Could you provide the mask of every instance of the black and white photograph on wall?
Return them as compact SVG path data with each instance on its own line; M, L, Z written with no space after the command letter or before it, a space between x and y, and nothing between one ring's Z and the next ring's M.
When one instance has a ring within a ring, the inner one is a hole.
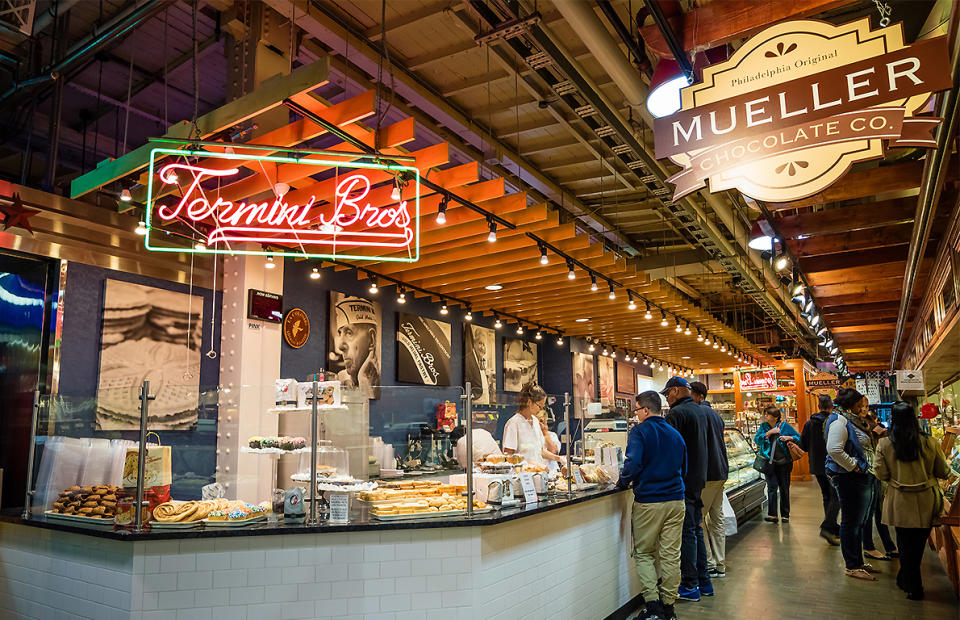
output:
M376 399L380 398L381 376L381 361L382 316L380 304L366 299L331 290L328 337L328 370L334 372L344 388L358 388L369 398Z
M451 323L401 312L398 315L397 338L397 381L432 386L447 386L451 384L450 370L451 348Z
M528 383L539 384L538 367L537 344L528 342L518 339L504 338L503 345L503 359L504 391L511 392L518 392Z
M614 380L614 360L609 357L602 356L598 358L598 367L600 394L600 401L602 405L614 406L615 389Z
M573 352L574 405L574 413L576 417L583 418L586 412L587 404L596 400L596 392L594 378L594 356L578 352Z
M635 394L636 385L635 372L634 367L626 363L616 362L616 378L617 392L631 395Z
M474 404L479 405L487 405L496 404L497 400L495 330L470 323L464 323L464 382L471 382L471 391Z
M151 430L188 430L196 428L198 417L203 308L203 297L108 278L105 283L96 410L96 427L101 431L135 430L140 428L140 391L143 380L150 380L150 390L157 397L150 403L148 425Z

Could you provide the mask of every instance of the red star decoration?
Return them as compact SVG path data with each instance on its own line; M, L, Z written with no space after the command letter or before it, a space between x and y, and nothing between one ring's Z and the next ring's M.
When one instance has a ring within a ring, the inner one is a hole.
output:
M13 204L5 206L0 206L0 212L4 217L3 223L5 231L14 226L18 226L34 234L29 222L29 218L40 213L40 211L24 207L20 197L19 193L13 193Z

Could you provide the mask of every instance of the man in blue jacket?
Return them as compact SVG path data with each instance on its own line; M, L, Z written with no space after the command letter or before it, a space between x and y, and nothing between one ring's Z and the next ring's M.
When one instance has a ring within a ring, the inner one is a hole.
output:
M640 421L630 430L623 467L617 488L633 488L635 500L632 513L635 564L646 605L638 619L669 620L676 618L674 607L680 581L680 545L685 512L683 479L686 472L686 450L682 436L661 416L662 400L656 391L648 391L636 396L635 415Z

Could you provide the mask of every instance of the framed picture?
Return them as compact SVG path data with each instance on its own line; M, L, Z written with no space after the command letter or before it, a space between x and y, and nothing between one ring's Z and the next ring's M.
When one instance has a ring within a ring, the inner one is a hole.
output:
M625 363L617 362L616 367L616 377L617 393L634 394L634 390L636 386L635 371L633 366Z
M503 345L503 359L504 391L519 392L523 386L530 382L539 383L538 376L538 348L536 343L532 343L517 339L504 338Z
M451 323L401 312L398 314L397 337L397 381L434 386L451 386L450 368L451 348Z
M471 382L471 391L474 404L481 405L496 404L496 367L495 330L466 322L463 324L464 334L464 382Z
M594 356L589 354L574 352L573 358L574 402L574 415L582 418L586 413L587 403L596 401L596 386L594 378Z
M599 368L600 401L602 405L614 406L615 387L614 380L614 360L609 357L602 356L598 358Z
M196 427L198 415L203 308L203 298L149 286L109 279L105 283L96 412L97 430L135 430L140 428L140 406L139 397L142 381L149 379L151 390L157 395L150 405L148 425L151 430L189 430Z
M381 359L382 317L380 304L366 299L331 290L328 335L328 369L337 373L337 379L345 388L360 388L370 398L378 399L381 383Z

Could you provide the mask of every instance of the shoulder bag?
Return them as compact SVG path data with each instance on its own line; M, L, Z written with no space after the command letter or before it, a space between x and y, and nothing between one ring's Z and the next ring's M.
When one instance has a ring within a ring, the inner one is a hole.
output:
M770 457L762 455L759 446L757 452L753 465L753 468L760 473L764 475L772 474L773 470L771 463L772 454L775 444L771 443L770 453Z

